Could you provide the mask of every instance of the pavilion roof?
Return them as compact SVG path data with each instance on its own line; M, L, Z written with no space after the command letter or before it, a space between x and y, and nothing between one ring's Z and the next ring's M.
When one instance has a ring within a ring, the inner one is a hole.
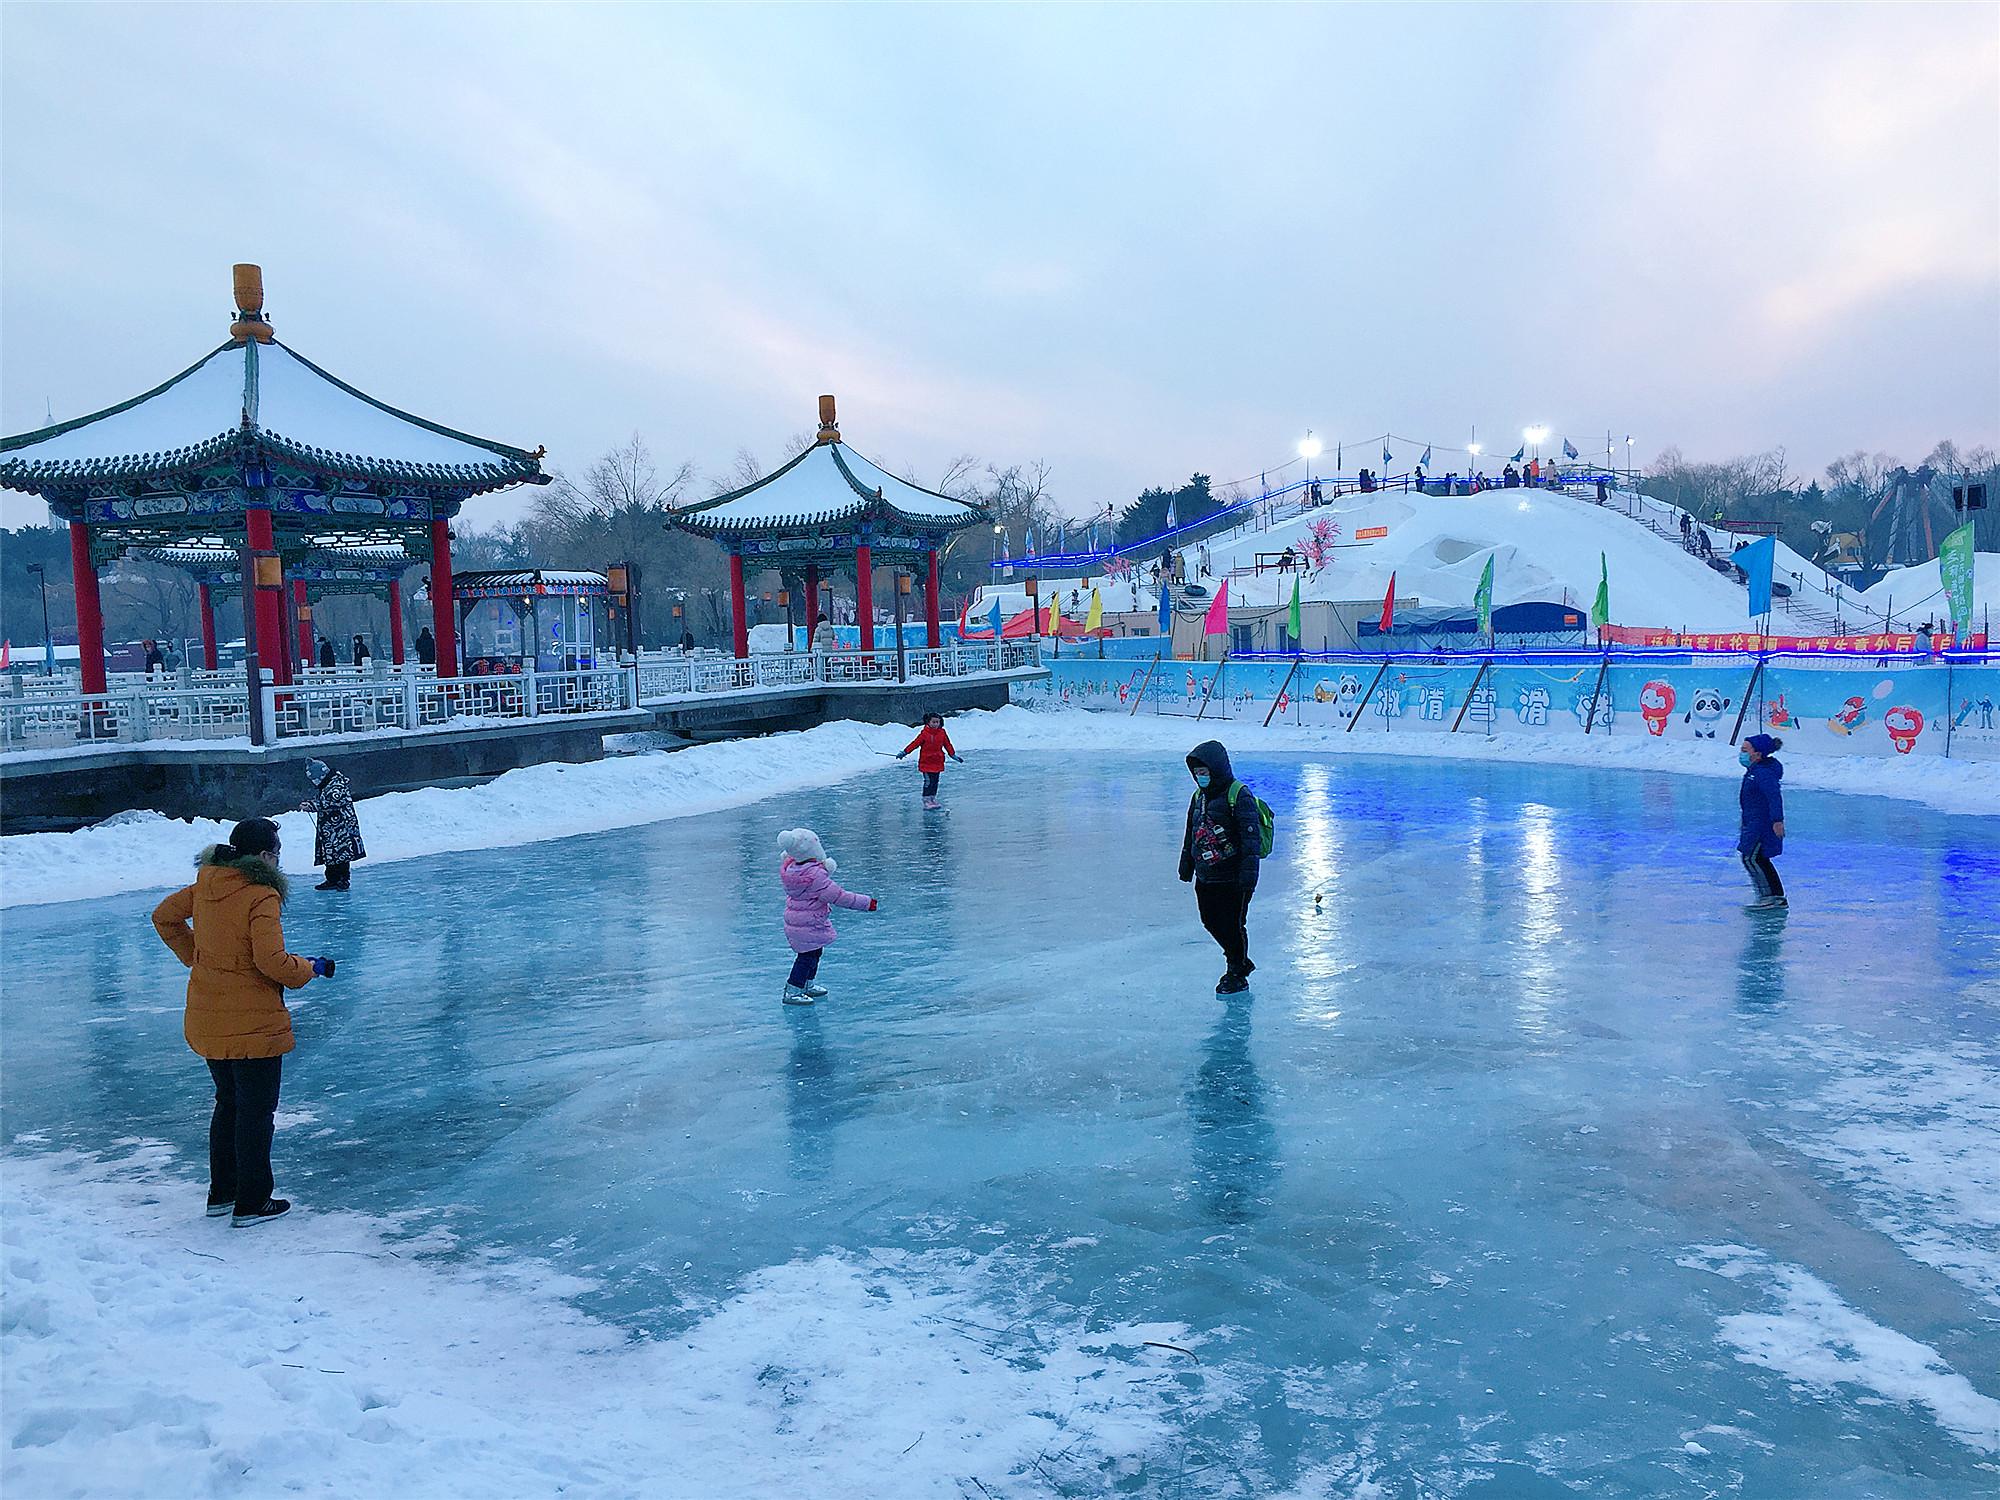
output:
M272 338L231 340L162 385L116 406L35 432L0 438L0 486L31 492L92 481L164 477L201 470L236 454L252 458L260 453L310 470L349 479L441 485L473 493L522 482L546 482L537 454L458 432L386 405L339 380Z
M921 532L950 533L975 525L988 518L982 507L922 488L883 470L840 441L837 431L826 425L817 442L771 474L740 488L678 511L674 522L685 530L718 537L769 535L870 518L899 524Z

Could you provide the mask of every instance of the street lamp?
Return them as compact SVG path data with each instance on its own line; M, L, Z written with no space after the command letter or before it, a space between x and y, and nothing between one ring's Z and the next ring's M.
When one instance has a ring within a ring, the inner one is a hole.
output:
M1523 436L1525 441L1533 447L1533 457L1538 460L1540 444L1549 436L1549 428L1542 424L1537 424L1524 429Z
M46 592L46 580L45 565L37 563L27 565L27 571L37 576L40 594L44 628L44 649L45 677L54 678L54 661L52 637L50 633Z
M1633 469L1633 438L1629 433L1625 439L1625 445L1627 449L1627 472L1629 477Z

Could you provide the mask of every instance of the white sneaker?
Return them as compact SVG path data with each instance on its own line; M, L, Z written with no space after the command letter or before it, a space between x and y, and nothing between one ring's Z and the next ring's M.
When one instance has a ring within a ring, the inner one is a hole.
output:
M825 986L815 981L803 987L803 992L812 999L825 998L829 992Z
M788 984L786 984L783 995L783 1004L790 1005L809 1006L814 1004L815 997L809 990Z

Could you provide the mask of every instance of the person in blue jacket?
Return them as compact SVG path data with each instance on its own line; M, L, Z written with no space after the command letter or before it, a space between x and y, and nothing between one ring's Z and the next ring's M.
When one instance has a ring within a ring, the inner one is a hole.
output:
M1781 784L1784 767L1775 757L1783 741L1761 732L1744 739L1738 758L1745 769L1739 792L1741 818L1737 848L1756 895L1749 910L1785 909L1789 904L1772 858L1782 852L1785 829Z
M1193 881L1201 922L1225 953L1228 968L1215 987L1219 995L1240 994L1248 988L1248 975L1256 969L1247 952L1247 910L1258 880L1262 841L1261 819L1256 797L1236 780L1226 749L1217 741L1200 743L1185 759L1197 788L1188 808L1179 866L1180 881Z

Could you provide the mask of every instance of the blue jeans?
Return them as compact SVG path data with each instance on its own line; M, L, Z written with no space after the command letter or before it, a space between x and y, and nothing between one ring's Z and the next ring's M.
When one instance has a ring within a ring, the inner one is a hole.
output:
M790 972L788 983L793 988L802 988L811 983L816 976L824 949L797 953Z

